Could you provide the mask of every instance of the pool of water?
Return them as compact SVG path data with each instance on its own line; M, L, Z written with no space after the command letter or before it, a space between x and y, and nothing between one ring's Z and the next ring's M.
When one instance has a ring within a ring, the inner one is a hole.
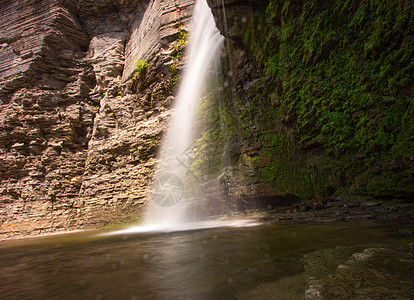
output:
M273 299L302 299L306 283L302 278L305 271L303 260L307 254L326 249L342 248L363 249L369 247L379 247L407 243L398 233L403 228L395 223L366 220L337 223L301 224L256 224L243 227L217 227L171 232L144 232L129 230L108 234L93 232L85 232L29 239L7 241L0 244L0 294L2 299L238 299L242 299L250 291L261 285L271 282L289 280L288 285L294 289L286 295L286 289L280 288L280 295L275 294ZM321 259L321 264L326 263Z

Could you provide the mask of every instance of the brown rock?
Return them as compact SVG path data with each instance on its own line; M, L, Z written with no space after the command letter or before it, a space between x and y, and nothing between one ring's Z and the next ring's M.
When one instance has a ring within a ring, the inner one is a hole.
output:
M0 207L1 222L0 233L6 238L93 226L122 218L142 210L145 204L159 143L169 115L169 107L174 91L171 71L164 63L170 61L180 25L187 26L194 0L171 1L105 0L81 0L76 2L55 0L28 1L6 0L0 9L0 75L3 79L0 83ZM135 69L135 61L141 58L149 62L145 78L128 80ZM145 117L146 112L153 110L151 114ZM178 60L178 72L182 66Z

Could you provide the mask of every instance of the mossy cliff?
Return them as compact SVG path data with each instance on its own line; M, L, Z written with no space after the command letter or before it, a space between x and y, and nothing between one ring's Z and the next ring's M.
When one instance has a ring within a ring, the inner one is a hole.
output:
M271 0L252 2L225 1L224 10L219 1L208 1L226 38L229 57L224 62L225 96L221 104L224 108L221 118L226 124L227 139L238 150L232 163L234 183L242 186L239 192L248 196L269 196L291 194L304 198L322 199L334 195L355 195L387 199L412 199L414 190L414 104L413 100L414 48L414 9L411 1L310 1Z

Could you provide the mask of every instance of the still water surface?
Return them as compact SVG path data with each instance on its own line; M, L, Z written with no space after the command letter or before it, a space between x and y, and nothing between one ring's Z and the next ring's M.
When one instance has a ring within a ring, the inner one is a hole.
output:
M280 280L303 273L303 258L305 254L322 249L341 247L374 247L402 243L398 235L399 225L369 220L337 223L309 224L266 224L250 227L221 227L165 233L136 232L105 235L94 232L87 232L4 242L0 244L0 298L5 299L234 299L263 283ZM303 299L304 283L298 281L297 294L289 297ZM282 292L273 299L287 299Z

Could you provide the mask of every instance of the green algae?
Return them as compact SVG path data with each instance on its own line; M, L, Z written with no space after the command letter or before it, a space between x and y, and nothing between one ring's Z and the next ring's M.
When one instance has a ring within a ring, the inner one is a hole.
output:
M249 112L240 114L246 138L250 133L252 126L258 126L256 138L260 146L259 156L264 157L258 167L263 179L274 186L276 192L291 192L303 197L319 195L328 195L334 191L357 193L385 197L392 195L412 193L414 189L412 177L414 148L413 143L414 131L413 97L414 51L412 35L413 21L412 3L401 1L301 1L271 0L265 11L253 15L244 37L244 42L249 48L250 54L263 69L264 76L261 81L263 92L250 101ZM318 148L317 154L309 153Z

